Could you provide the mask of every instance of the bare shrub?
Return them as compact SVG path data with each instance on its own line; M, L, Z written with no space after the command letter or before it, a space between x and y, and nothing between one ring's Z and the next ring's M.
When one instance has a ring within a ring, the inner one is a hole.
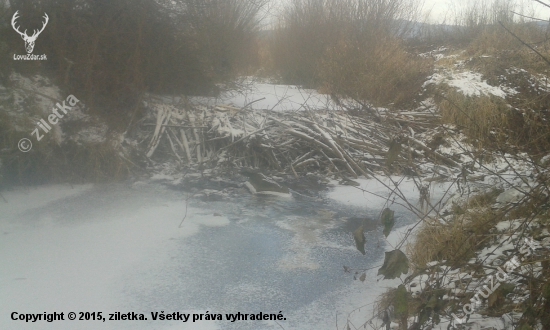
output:
M368 74L367 70L382 64L388 71L390 65L409 65L403 48L399 46L398 37L409 33L408 18L416 13L410 1L398 1L378 0L374 1L358 0L333 1L293 0L284 10L276 32L272 49L274 66L285 82L334 89L338 87L334 92L364 97L375 96L380 100L388 101L387 95L380 97L380 93L359 91L360 87L356 86L348 91L349 84L342 85L344 75L353 74L347 79L359 84L372 83L373 77L362 79L362 75ZM373 78L379 83L383 83L384 73L380 73L378 78ZM364 62L360 61L365 56L369 58ZM381 87L387 87L391 83L386 83Z
M262 12L269 0L181 0L184 13L181 18L181 25L186 26L185 30L192 33L199 47L200 57L207 60L209 74L218 77L225 77L229 75L246 71L252 63L257 62L257 34L263 17Z
M216 92L215 83L228 79L254 61L256 43L255 39L261 20L260 11L268 1L224 0L199 1L195 0L97 0L43 0L39 1L11 0L9 8L0 0L0 80L3 87L10 87L9 75L14 71L24 74L45 74L64 90L63 94L75 94L92 114L99 114L110 127L108 134L127 130L131 121L135 124L143 110L142 98L145 92L164 94L207 94ZM23 158L15 146L18 140L31 130L31 125L24 131L14 122L11 105L0 105L0 150L10 150L1 154L4 173L14 182L37 183L42 181L73 180L86 180L97 181L123 178L137 167L120 154L120 146L114 146L108 142L83 144L73 144L67 139L62 145L44 140ZM19 10L23 29L33 30L46 12L51 20L37 41L34 54L47 54L48 61L14 61L11 56L25 52L22 41L8 23L15 10Z
M55 74L58 83L85 101L88 106L108 116L111 124L117 127L126 127L129 119L140 105L141 96L144 92L165 93L185 93L206 94L215 91L214 83L229 77L238 70L232 70L250 62L250 53L254 52L254 39L260 18L258 13L267 0L250 1L240 0L221 1L217 0L204 1L186 0L171 1L137 0L91 1L44 0L39 2L24 0L12 0L10 15L18 8L27 17L40 22L40 17L46 11L50 17L50 23L37 43L35 53L48 54L48 60L43 63L13 63L17 72L32 67L35 73L43 73L45 69ZM7 41L11 51L22 48L16 35Z
M395 105L401 105L412 102L418 95L426 78L433 69L433 61L407 53L401 41L396 38L389 37L384 40L373 41L367 45L363 45L351 42L341 41L334 47L330 48L327 52L327 58L322 61L319 70L326 90L339 95L346 95L358 100L367 100L376 105L387 105L391 103Z

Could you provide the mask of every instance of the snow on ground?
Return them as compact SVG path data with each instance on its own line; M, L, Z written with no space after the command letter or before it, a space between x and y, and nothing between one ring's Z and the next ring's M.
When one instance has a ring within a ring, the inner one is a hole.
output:
M443 73L435 73L424 83L423 87L432 84L438 85L444 83L451 87L455 88L460 92L467 96L473 96L492 95L503 98L509 95L517 94L518 92L511 88L504 86L493 86L488 84L486 80L483 80L482 75L478 73L470 71L458 72L443 70Z
M31 131L37 127L35 123L42 119L48 121L48 115L52 114L56 104L66 104L66 98L70 95L62 95L60 88L51 82L48 78L38 75L27 77L14 73L9 76L13 86L6 88L0 85L0 100L6 101L4 111L8 115L9 123L18 132L26 132L32 137ZM50 122L52 131L46 134L52 134L55 142L59 145L68 139L78 144L87 143L97 143L104 142L107 138L108 125L102 121L86 113L84 104L80 101L74 106L70 107L70 111L63 113L56 125ZM71 126L80 128L70 134L66 134L66 128ZM73 95L77 100L80 95Z
M337 186L329 193L329 197L335 201L352 206L381 211L387 207L394 208L406 213L407 205L405 201L400 197L405 197L408 202L413 206L420 209L419 200L420 195L418 185L425 185L425 183L410 178L406 178L395 176L388 177L380 177L378 179L356 179L360 186ZM449 190L451 183L447 182L438 183L434 182L429 184L430 196L430 202L438 205L441 199L445 202L450 196L454 189ZM395 189L395 193L391 192Z
M506 96L520 93L513 88L503 85L495 86L491 85L484 79L482 74L466 69L464 60L457 60L463 52L455 54L444 54L449 50L443 47L433 51L419 55L425 57L430 57L434 59L436 64L435 72L423 85L424 88L430 85L436 85L445 84L456 89L458 91L467 96L488 96L492 95L502 98L506 98ZM439 64L445 59L454 61L454 65L451 67ZM490 57L488 56L480 56L483 57Z
M321 94L315 90L302 88L298 86L290 85L283 85L259 82L249 79L245 81L245 88L239 90L235 90L224 92L218 98L208 97L193 97L191 101L211 106L218 105L230 105L241 108L248 104L250 109L266 109L278 111L293 111L323 109L336 109L340 107L333 101L329 95Z

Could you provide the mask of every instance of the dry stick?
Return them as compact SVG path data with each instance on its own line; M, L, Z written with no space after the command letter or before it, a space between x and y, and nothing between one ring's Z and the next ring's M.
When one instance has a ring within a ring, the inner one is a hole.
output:
M157 139L164 121L164 117L165 111L161 109L157 111L157 121L153 135L153 136L149 144L149 149L150 151L153 147Z
M201 141L198 133L196 129L194 128L193 127L193 132L197 146L196 145L197 160L201 165L203 161L201 150ZM191 114L187 113L188 118L192 126L194 126L195 120L194 115L189 115Z
M316 151L313 150L303 155L298 157L297 159L290 163L292 164L290 165L295 164L296 164L309 156Z
M371 143L364 140L360 140L355 138L349 137L346 138L346 143L352 144L361 145L360 149L364 149L369 152L376 155L386 155L387 151L388 150L383 150L383 149L379 147L384 144L381 143L377 145Z
M173 142L171 137L170 136L170 132L168 131L166 135L168 139L169 143L174 154L178 159L180 162L181 164L182 160L181 157L178 155Z
M373 149L371 145L370 145L366 142L365 142L350 137L345 140L340 139L342 138L338 138L334 139L339 143L341 144L345 143L354 148L363 152L367 152L372 155L378 155L382 156L386 155L386 152L381 149Z
M176 141L177 143L180 147L183 152L184 148L183 144L180 140L177 135L177 131L175 132L171 129L173 128L168 128L167 133L168 135L172 134L172 136Z
M180 129L180 133L183 146L184 149L187 156L188 162L190 164L194 163L193 162L190 149L189 147L189 143L184 129Z
M351 141L357 141L374 148L378 147L378 145L362 140L357 139L351 136L349 135L351 134L346 134L345 139ZM366 137L360 132L352 128L345 126L344 128L341 123L337 122L333 123L339 126L341 130L350 131L364 138ZM337 133L333 131L332 129L332 133Z
M290 139L292 140L289 140L277 146L279 148L281 148L288 145L293 143L297 141L294 139Z
M188 195L187 199L184 201L186 202L185 205L185 213L183 218L179 226L177 227L180 228L181 228L182 225L187 216L188 208L188 203L190 196Z
M539 3L545 6L550 8L550 5L543 2L539 0L534 0L534 1Z
M8 202L0 192L0 197L6 202L4 203L8 203Z
M187 163L189 164L193 163L192 157L191 154L189 147L189 143L187 139L186 135L183 129L180 129L180 134L181 140L178 136L178 130L174 131L170 129L169 131L171 132L174 138L177 142L183 152L184 152L187 159Z
M227 146L223 147L216 152L218 152L221 150L225 149L239 142L240 142L250 136L260 132L268 128L270 128L266 126L249 134L234 142ZM265 97L260 99L259 99L246 104L245 105L241 110L250 105L254 103L262 100L266 98ZM273 106L271 110L272 110L278 105L282 102L283 99L279 99L277 103ZM266 119L267 122L267 116L265 119Z
M514 11L512 11L510 12L516 15L520 16L534 20L540 21L548 23L548 20L542 19L535 17L525 15L518 13Z
M285 328L275 320L274 321L281 329L285 330Z
M355 161L340 145L336 145L339 149L340 151L343 155L346 162L347 163L351 164L352 168L353 168L362 174L366 177L370 177L369 176L364 169L359 166Z
M340 170L334 163L331 158L327 156L325 152L321 150L319 150L328 160L337 171L339 172Z
M298 168L309 164L312 163L317 164L315 165L319 166L319 164L316 159L311 158L304 161L294 165L295 168Z
M222 151L220 150L226 149L236 144L253 135L265 130L266 129L270 127L265 127L260 129L259 129L245 136L244 136L238 140L226 146L219 149L218 150L217 152Z
M266 97L262 97L262 98L252 101L246 104L239 110L233 115L231 116L233 117L237 115L237 114L245 109L251 105L255 103L266 99Z
M297 173L292 164L290 164L290 167L296 179L299 179L299 177Z
M352 167L348 162L348 160L337 146L336 142L335 142L329 134L322 130L321 129L317 124L313 124L314 129L317 130L329 145L331 148L333 153L339 157L341 159L345 161L345 164L348 169L348 170L356 179L358 176L357 174Z
M333 152L333 149L332 149L328 146L322 142L315 139L311 137L306 134L297 131L292 129L290 129L287 131L291 134L301 138L307 141L317 145L330 152Z
M302 130L306 133L308 133L316 137L321 137L321 135L308 127L299 123L295 122L292 122L287 125L293 126ZM306 121L307 122L313 126L315 124L314 122ZM294 120L301 120L303 119L297 118Z
M220 136L218 137L212 138L205 141L206 142L212 142L222 140L224 140L228 138L228 136Z
M362 167L357 164L353 158L344 150L341 145L335 142L335 145L343 156L344 156L344 159L352 165L353 165L353 167L365 176L369 177L368 176L368 175ZM332 140L334 143L334 139L327 133ZM318 128L320 127L316 125L317 129Z
M172 110L159 110L157 116L157 124L153 138L150 143L149 150L146 155L149 159L152 156L159 144L162 136L164 133L165 129L162 125L169 122L172 114Z
M233 128L230 121L227 117L224 118L225 123L229 129L229 133L231 138L231 140L233 143L235 139L234 132Z
M411 137L406 137L409 141L420 147L423 150L429 154L434 155L436 159L437 158L457 168L462 169L463 169L463 166L459 164L455 161L447 157L446 157L439 153L429 148L423 143Z
M272 156L276 166L278 170L282 170L282 167L279 160L278 159L273 149L269 149L271 156ZM273 148L272 146L271 148Z
M164 127L177 128L209 128L206 126L187 126L183 125L167 124L160 125ZM143 124L143 126L156 126L156 124Z

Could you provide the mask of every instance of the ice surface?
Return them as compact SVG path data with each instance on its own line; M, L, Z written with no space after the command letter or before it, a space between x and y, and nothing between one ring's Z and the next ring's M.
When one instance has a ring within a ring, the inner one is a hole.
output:
M167 189L155 183L142 183L131 186L114 185L50 186L3 192L9 203L0 202L0 329L281 329L274 321L251 322L205 321L190 324L176 321L151 321L150 312L215 313L277 313L281 310L287 319L279 323L286 329L333 329L337 316L341 327L348 316L356 325L364 321L377 295L397 283L377 280L377 268L382 264L384 251L393 249L399 230L395 230L386 243L377 231L367 232L366 257L355 250L351 232L343 226L347 213L377 212L330 200L324 203L250 196L231 202L203 202L192 200L186 206L184 193ZM55 312L144 313L149 321L71 321L28 323L10 320L11 313ZM354 268L371 268L364 283L352 279L353 275L342 271L344 265Z
M193 101L208 105L232 105L240 108L252 102L248 107L252 109L266 109L278 111L297 111L311 109L335 109L339 106L333 101L329 95L321 94L315 90L302 88L298 86L288 85L282 85L266 83L261 83L253 81L248 81L247 88L242 90L225 92L219 98L193 97Z
M415 207L420 208L419 203L419 196L418 185L423 185L424 183L418 180L402 178L402 177L393 176L389 178L385 177L366 179L360 179L356 180L360 185L359 187L349 186L338 186L330 192L329 197L333 200L347 205L380 211L386 207L396 208L402 211L406 210L406 203L402 197L405 197L409 203ZM434 182L430 184L430 200L432 204L437 204L441 200L446 201L454 190L446 192L451 183L436 183Z

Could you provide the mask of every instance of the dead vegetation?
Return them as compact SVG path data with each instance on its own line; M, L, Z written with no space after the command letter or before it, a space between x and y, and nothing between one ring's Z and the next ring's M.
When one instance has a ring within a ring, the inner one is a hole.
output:
M179 159L185 165L251 167L277 170L295 174L312 170L354 177L372 175L374 171L386 170L400 172L409 175L419 175L421 171L414 163L427 161L459 169L462 165L430 148L415 138L411 132L422 133L434 125L429 112L410 112L404 113L370 110L370 115L365 115L366 109L357 116L345 110L282 112L266 110L262 111L226 106L207 107L194 105L185 101L175 105L167 105L150 102L156 124L149 123L141 134L148 137L147 157L153 157L160 150ZM409 127L405 132L403 125Z
M123 131L141 106L142 96L146 92L162 94L190 93L195 94L215 94L218 90L215 84L226 81L248 70L250 63L255 63L256 49L255 44L266 0L197 1L193 0L161 1L142 0L86 1L46 0L42 1L12 0L9 7L0 3L0 15L4 23L9 21L15 10L19 10L21 24L29 26L35 21L40 22L45 11L52 18L36 43L35 54L47 54L48 61L13 61L13 54L24 53L22 41L9 24L0 26L1 80L6 81L13 70L27 75L42 74L54 79L56 84L71 94L78 95L88 106L91 111L103 116L112 128Z
M491 208L497 197L502 190L495 190L471 197L467 202L451 202L449 217L443 222L436 218L429 218L423 223L421 228L416 234L414 246L409 246L408 254L413 267L420 270L425 269L427 264L434 261L445 262L451 265L457 265L467 261L471 258L479 247L485 245L486 236L497 221L501 221L504 217L502 213Z
M431 62L408 52L401 39L410 32L410 20L415 19L419 9L414 1L396 1L378 0L374 1L356 0L334 1L292 0L284 9L271 46L271 55L274 73L279 74L285 83L302 84L344 97L350 97L379 106L398 105L409 102L415 99L420 89L421 82L431 70Z
M500 146L505 145L509 136L513 111L502 98L490 95L467 96L460 92L450 89L446 92L439 95L439 107L441 112L442 122L449 124L455 125L468 136L468 141L473 145L479 148Z
M378 317L383 320L383 312L395 308L408 311L408 317L394 315L393 320L400 323L400 329L428 326L434 328L456 327L462 329L488 326L488 319L507 319L496 328L532 329L549 327L547 293L549 273L547 242L548 235L547 218L549 193L546 175L548 168L547 156L549 151L547 105L548 90L545 81L548 70L547 53L548 40L540 26L515 17L519 9L511 6L512 2L493 1L491 7L485 2L470 8L456 20L464 22L461 29L441 31L443 44L456 55L436 62L436 71L451 76L457 71L472 71L482 73L483 82L509 90L504 97L477 90L470 95L456 86L441 85L435 90L430 90L440 111L442 122L466 135L466 140L454 139L467 154L474 147L474 163L487 170L492 177L492 190L487 186L465 200L449 202L443 211L424 220L407 252L414 271L403 280L407 294L399 296L400 288L394 289L381 298ZM533 252L523 257L511 273L491 291L484 284L496 274L497 267L503 267L529 249ZM482 159L482 155L492 155L506 164L507 171L490 171ZM527 237L533 238L535 243L545 245L544 249L522 246ZM476 308L468 310L469 304Z

